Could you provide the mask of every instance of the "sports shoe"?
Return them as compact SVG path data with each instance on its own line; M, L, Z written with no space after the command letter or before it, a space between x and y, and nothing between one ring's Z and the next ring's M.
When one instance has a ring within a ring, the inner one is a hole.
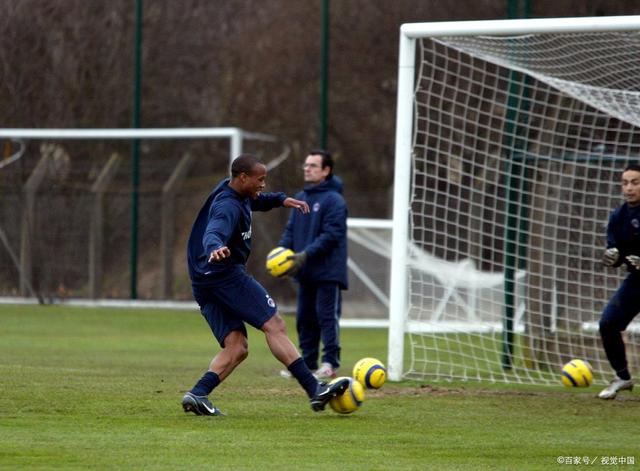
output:
M327 379L333 379L337 377L337 372L330 363L322 363L320 367L313 373L316 378L320 380Z
M633 382L631 379L627 380L624 380L616 376L610 383L608 387L602 390L598 395L599 398L604 399L614 399L619 391L626 390L632 391L633 387Z
M218 416L222 416L226 415L213 405L206 396L197 396L190 392L187 392L182 399L182 405L185 412L192 412L197 415Z
M311 407L315 412L322 411L331 398L344 393L349 386L350 382L350 379L346 377L331 384L323 383L319 383L316 393L310 401Z
M288 379L292 378L292 375L290 371L283 369L279 371L279 375L283 378Z

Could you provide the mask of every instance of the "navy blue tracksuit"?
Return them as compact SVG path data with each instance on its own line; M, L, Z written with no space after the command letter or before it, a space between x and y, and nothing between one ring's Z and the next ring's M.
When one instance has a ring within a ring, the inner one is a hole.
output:
M229 333L236 330L246 333L245 322L258 329L276 313L277 307L275 302L261 285L246 272L246 263L250 254L252 233L251 226L251 211L267 211L276 207L281 207L287 196L283 193L261 193L257 199L246 198L241 196L229 186L229 179L224 179L211 193L196 217L189 239L187 252L188 266L194 297L220 345L224 348L224 340ZM208 259L212 251L227 245L230 251L230 256L222 261L209 263Z
M297 211L291 211L289 219L281 239L278 245L289 248L296 252L306 251L307 261L295 277L299 284L297 316L297 330L303 358L310 369L318 368L319 345L321 339L324 346L321 362L329 363L336 369L340 364L339 320L341 313L341 290L348 289L347 268L347 205L341 194L343 186L341 180L337 177L332 175L322 183L306 187L294 197L307 202L311 212L305 215Z
M613 211L610 216L607 228L607 248L615 247L619 250L620 256L616 266L626 263L629 273L607 305L603 313L599 324L602 341L608 359L614 370L618 373L627 370L627 363L624 344L621 334L640 311L640 271L634 268L625 258L630 255L640 255L640 206L630 207L625 203Z

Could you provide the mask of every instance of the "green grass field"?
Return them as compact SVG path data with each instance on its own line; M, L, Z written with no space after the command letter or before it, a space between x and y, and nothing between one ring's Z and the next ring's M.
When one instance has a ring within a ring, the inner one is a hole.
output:
M640 460L637 432L640 413L640 395L636 392L606 403L594 397L598 389L572 390L557 387L421 382L388 383L379 391L369 392L361 410L343 417L330 411L312 413L305 395L295 382L278 377L280 366L270 355L260 332L250 331L250 358L213 394L214 403L229 415L225 417L200 417L184 414L180 406L181 395L201 376L218 347L198 312L79 308L60 306L0 306L0 469L109 469L331 470L568 469L577 465L558 464L558 460L579 457L581 467L636 469ZM345 329L342 333L344 373L362 356L376 356L386 361L386 330ZM623 457L627 463L602 464ZM585 466L584 457L595 462Z

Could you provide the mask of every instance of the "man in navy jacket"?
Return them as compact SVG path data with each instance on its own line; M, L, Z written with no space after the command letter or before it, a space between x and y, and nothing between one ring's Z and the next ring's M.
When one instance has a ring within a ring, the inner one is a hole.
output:
M253 154L243 154L234 160L231 167L231 178L223 180L206 200L195 221L188 242L188 266L194 297L222 349L212 360L208 370L182 400L184 412L213 416L222 414L208 399L209 394L248 356L248 346L246 324L263 331L268 345L272 353L298 381L308 395L313 411L323 410L330 398L344 392L349 383L348 378L328 386L317 381L287 335L284 320L278 315L276 303L259 283L246 273L246 262L251 250L251 211L267 211L276 207L289 207L304 214L310 212L307 203L287 196L283 193L264 193L267 169Z
M602 315L599 325L602 342L608 359L616 375L607 388L601 391L598 396L603 399L613 399L621 390L632 390L633 384L628 367L622 333L633 319L640 311L640 165L630 165L622 172L622 190L626 202L611 212L607 228L607 248L601 261L607 266L616 267L625 264L629 273L607 305Z
M316 370L317 378L334 378L340 363L339 319L341 312L341 290L347 289L347 207L342 194L343 185L340 179L333 174L333 161L330 153L324 150L312 150L306 158L304 166L305 188L294 197L307 203L310 209L309 215L292 211L279 245L294 250L294 274L299 285L296 324L302 356L310 370ZM321 340L324 347L319 368L318 361Z

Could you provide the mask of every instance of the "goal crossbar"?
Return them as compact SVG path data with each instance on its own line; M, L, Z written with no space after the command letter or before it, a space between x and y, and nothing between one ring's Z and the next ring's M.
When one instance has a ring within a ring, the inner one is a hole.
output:
M230 142L230 160L242 153L242 140L253 140L269 142L277 142L277 138L272 135L247 131L236 127L200 127L196 128L45 128L39 129L17 128L0 128L0 138L44 140L84 139L89 140L96 139L123 140L146 139L187 139L210 138L228 138Z
M594 17L550 18L502 20L489 20L416 23L407 23L402 25L400 30L401 36L410 39L444 36L514 35L556 33L597 32L627 31L636 29L640 21L640 15L629 15L628 16Z

